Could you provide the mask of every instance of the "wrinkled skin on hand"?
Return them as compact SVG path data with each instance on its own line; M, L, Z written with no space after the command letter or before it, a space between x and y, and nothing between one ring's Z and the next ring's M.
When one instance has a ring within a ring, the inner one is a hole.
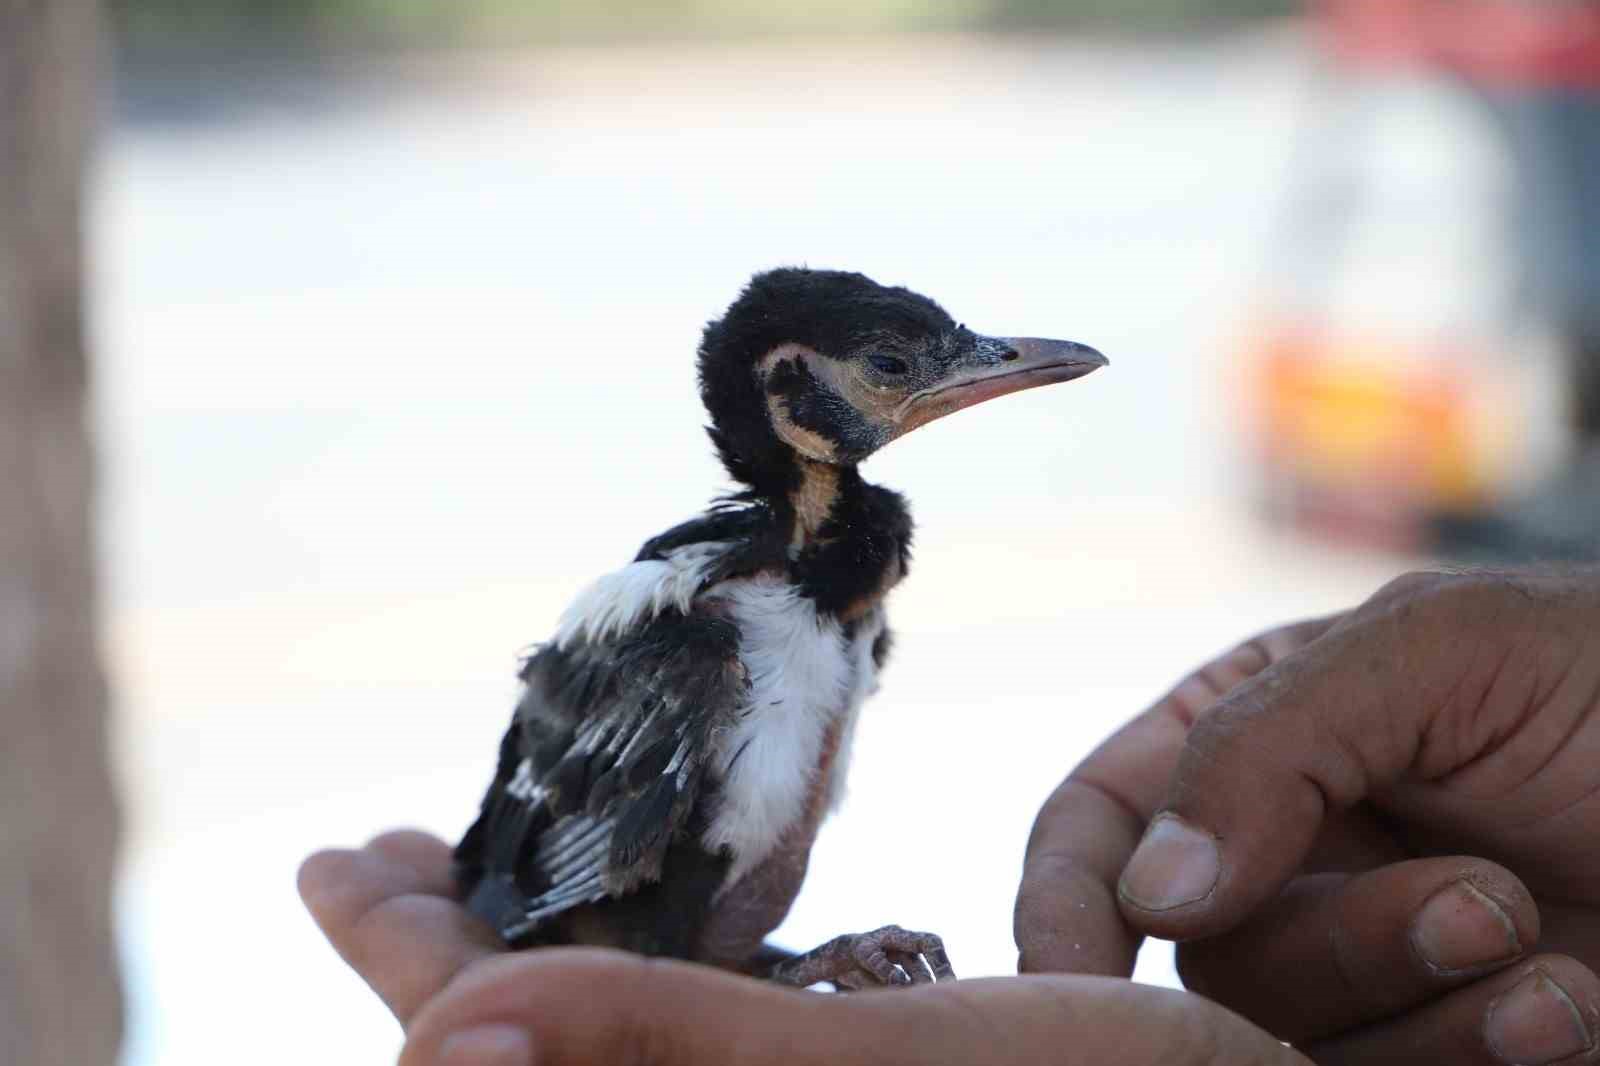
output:
M1183 980L1297 1045L1317 1062L1594 1062L1600 1022L1600 674L1600 570L1408 575L1347 614L1280 629L1247 642L1192 675L1075 769L1043 807L1034 829L1014 920L1022 970L1127 975L1143 934L1178 939Z
M361 850L320 852L305 863L300 874L301 895L335 948L391 1008L407 1032L400 1066L506 1066L628 1063L634 1066L718 1066L722 1064L941 1064L1117 1066L1306 1065L1262 1031L1201 997L1096 977L1058 976L973 980L840 996L797 991L701 966L595 949L545 949L507 953L489 928L467 913L453 897L447 845L423 834L402 831L380 837Z

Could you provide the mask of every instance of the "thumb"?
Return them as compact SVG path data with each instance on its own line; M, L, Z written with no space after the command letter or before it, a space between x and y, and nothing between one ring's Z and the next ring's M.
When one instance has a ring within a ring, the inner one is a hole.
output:
M1500 575L1421 574L1394 582L1318 640L1236 688L1199 718L1184 743L1164 808L1156 814L1121 877L1118 893L1123 914L1138 931L1172 940L1218 934L1240 923L1281 888L1305 861L1327 816L1363 800L1413 772L1434 780L1469 762L1512 730L1537 699L1538 670L1525 660L1546 642L1547 601L1532 582Z
M1258 1066L1308 1066L1307 1061L1243 1019L1198 996L1103 978L1060 976L974 980L899 990L837 995L802 993L695 965L587 949L548 949L506 956L467 974L414 1022L399 1066L572 1066L600 1062L626 1062L646 1066L714 1066L756 1064L803 1066L869 1061L887 1066L1126 1066L1193 1066L1220 1061Z

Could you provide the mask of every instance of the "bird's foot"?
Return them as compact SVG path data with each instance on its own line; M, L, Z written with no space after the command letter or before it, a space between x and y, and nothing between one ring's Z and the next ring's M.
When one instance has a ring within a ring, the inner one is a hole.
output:
M891 925L866 933L842 935L810 951L779 963L770 971L769 978L778 983L802 989L821 982L831 982L839 991L852 991L870 987L919 985L956 979L941 939L934 934L910 931Z

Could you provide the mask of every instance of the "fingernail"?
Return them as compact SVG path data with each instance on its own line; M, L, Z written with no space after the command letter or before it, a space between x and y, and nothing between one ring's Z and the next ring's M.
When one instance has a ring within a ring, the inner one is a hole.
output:
M1426 964L1440 973L1454 973L1509 959L1521 953L1521 945L1513 922L1499 904L1466 881L1457 881L1436 892L1419 908L1410 933L1413 947Z
M1154 820L1122 876L1119 887L1121 897L1134 906L1147 911L1165 911L1204 899L1213 891L1220 874L1220 858L1215 838L1191 826L1177 816L1168 814Z
M1536 969L1510 990L1491 1004L1485 1025L1485 1036L1491 1050L1504 1062L1521 1066L1538 1066L1574 1056L1591 1048L1593 1041L1581 1014L1568 994L1543 969Z
M527 1032L510 1025L488 1025L462 1031L445 1039L440 1047L436 1066L532 1066L534 1061L532 1040Z

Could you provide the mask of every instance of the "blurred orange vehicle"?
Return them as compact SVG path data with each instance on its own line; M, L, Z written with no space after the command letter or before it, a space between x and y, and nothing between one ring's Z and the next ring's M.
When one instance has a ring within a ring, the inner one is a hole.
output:
M1242 342L1252 429L1269 514L1303 529L1405 550L1446 548L1439 531L1473 529L1549 477L1595 427L1567 416L1600 354L1600 228L1592 168L1574 162L1572 145L1587 136L1600 163L1600 3L1467 0L1325 0L1313 12L1324 63L1297 146L1288 209L1262 305ZM1541 118L1553 98L1567 126Z

